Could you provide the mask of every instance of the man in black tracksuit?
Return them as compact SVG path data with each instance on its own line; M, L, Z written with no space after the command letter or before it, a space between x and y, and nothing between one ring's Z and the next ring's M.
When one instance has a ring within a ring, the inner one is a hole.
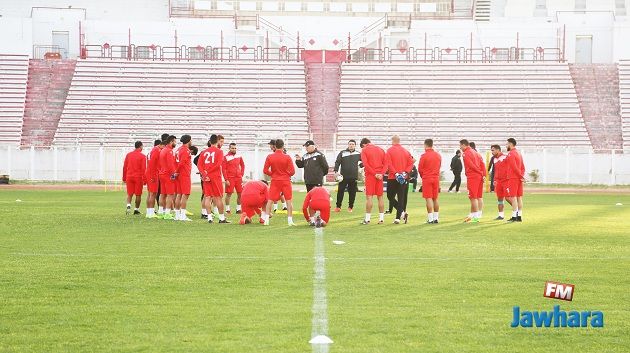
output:
M353 208L355 200L357 189L358 169L361 162L361 153L356 150L356 141L351 139L348 143L348 148L340 152L337 156L334 168L335 174L339 173L344 179L339 182L338 187L335 213L339 212L343 201L345 189L347 187L349 195L349 211L351 212Z
M461 151L457 150L455 155L452 159L450 164L450 168L454 175L454 180L449 188L448 192L451 192L454 187L458 193L461 183L461 174L463 168L461 158Z
M306 186L308 192L315 187L322 186L324 176L328 174L329 167L325 157L322 153L317 150L315 144L312 140L309 140L302 146L306 147L307 153L302 156L296 155L296 166L299 168L304 168L304 179Z

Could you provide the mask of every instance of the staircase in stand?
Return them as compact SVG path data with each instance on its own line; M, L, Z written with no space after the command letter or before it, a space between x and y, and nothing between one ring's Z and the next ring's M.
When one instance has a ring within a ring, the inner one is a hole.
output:
M51 145L61 116L76 66L76 60L30 60L29 65L25 109L23 122L21 146L43 147Z
M337 131L337 125L339 114L340 80L341 74L341 67L340 63L306 63L306 73L307 77L306 82L309 130L313 137L314 142L322 149L329 149L333 147L334 143L334 137Z

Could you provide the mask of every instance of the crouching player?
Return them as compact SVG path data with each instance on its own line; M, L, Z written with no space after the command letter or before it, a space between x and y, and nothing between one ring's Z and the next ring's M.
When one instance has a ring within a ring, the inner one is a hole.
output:
M259 223L264 224L266 212L261 210L261 209L265 208L269 198L269 193L266 181L250 181L243 186L241 196L241 209L242 211L239 223L240 225L252 223L252 219L255 214L258 214L260 218Z
M302 208L305 219L311 226L324 227L329 221L331 204L329 191L323 187L316 187L307 193Z

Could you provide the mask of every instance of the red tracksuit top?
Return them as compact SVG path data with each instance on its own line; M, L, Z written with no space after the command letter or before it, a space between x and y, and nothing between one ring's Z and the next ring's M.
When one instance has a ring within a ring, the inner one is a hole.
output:
M250 198L250 197L256 200L268 200L268 186L261 181L249 181L243 185L243 190L241 195L241 199Z
M494 175L494 180L497 181L503 181L507 180L507 165L505 162L507 156L501 153L499 153L499 155L493 158L494 166L493 165Z
M281 150L277 150L273 153L268 155L266 158L263 171L265 175L271 176L272 182L273 180L280 181L290 181L292 176L295 174L295 168L293 164L293 160Z
M225 179L242 179L244 174L245 168L244 162L242 156L228 152L225 156L223 162L223 175Z
M426 149L424 154L421 155L418 167L419 176L420 176L422 180L439 180L440 175L441 161L441 155L431 148Z
M148 179L157 179L159 172L159 165L161 148L158 146L154 146L150 152L148 158L147 175Z
M388 166L387 165L388 174L388 179L395 179L395 174L405 172L409 174L413 168L413 158L408 150L407 150L399 144L394 144L386 151Z
M173 147L167 146L160 151L159 166L159 175L166 175L170 177L173 173L175 173L177 169L176 160L173 151Z
M122 181L126 182L129 179L145 179L146 165L146 156L142 153L141 149L135 149L135 150L127 154L124 161Z
M377 174L383 174L386 172L388 164L387 159L387 155L383 149L370 143L366 145L362 148L361 155L361 160L364 166L366 176L373 176Z
M177 151L177 171L180 176L190 176L192 168L192 161L189 148L185 145L182 145Z
M325 222L329 222L329 212L324 211L329 211L330 207L330 195L327 189L323 187L315 187L310 191L306 194L302 207L303 213L306 219L309 220L308 215L308 207L312 205L310 204L317 201L324 201L323 205L327 205L327 210L322 210L317 208L313 208L314 210L319 211L323 211L321 214L322 218Z
M515 148L507 153L505 161L506 162L506 169L507 179L519 179L519 180L524 178L525 169L520 152Z
M210 178L211 179L221 179L222 175L221 167L222 167L224 156L222 151L217 147L212 146L203 151L200 156L197 166L200 172L202 179Z
M470 147L466 147L463 152L463 158L466 178L478 178L478 179L483 177L483 172L480 168L482 162L479 161L480 158L478 153Z

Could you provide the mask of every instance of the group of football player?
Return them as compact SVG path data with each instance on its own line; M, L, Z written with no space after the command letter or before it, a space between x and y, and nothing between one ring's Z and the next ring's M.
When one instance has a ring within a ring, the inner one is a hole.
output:
M242 156L238 154L236 144L231 142L227 154L222 151L224 139L221 135L212 134L203 152L193 145L191 135L181 135L178 147L176 135L162 134L146 157L143 153L143 144L139 140L135 144L135 149L126 156L123 169L123 177L127 190L127 214L132 212L132 199L135 194L135 208L132 214L139 214L143 187L147 185L146 217L180 221L191 221L187 205L191 191L193 163L202 182L201 217L211 223L230 223L225 214L231 214L231 196L236 193L236 213L241 215L239 224L251 224L256 214L261 224L268 225L274 213L287 213L287 225L293 226L293 186L291 180L296 171L295 167L304 168L307 193L301 210L309 225L324 226L330 221L331 203L330 193L322 184L329 171L325 156L317 150L315 143L310 140L303 145L308 152L302 156L295 154L295 162L287 153L282 138L269 141L270 154L266 157L263 172L271 181L254 180L243 183L245 164ZM369 225L375 196L377 200L379 215L378 224L384 223L385 211L383 195L386 189L391 209L396 209L394 224L408 223L407 203L410 176L415 167L415 160L409 151L401 146L399 136L393 136L390 147L386 150L374 144L366 137L359 142L360 152L356 150L356 140L350 140L347 148L338 154L334 169L338 181L337 204L334 211L339 213L346 189L350 196L348 212L352 212L356 194L360 167L364 170L365 216L360 224ZM507 141L507 153L503 154L499 145L491 145L492 158L489 164L493 173L493 188L497 197L499 214L497 220L504 220L504 201L511 203L513 211L509 222L521 222L524 173L525 169L514 139L510 137ZM426 204L427 224L439 223L439 205L441 156L433 148L433 139L425 139L424 152L419 158L417 172L422 181L421 191ZM482 217L484 185L488 170L481 154L471 147L471 143L463 138L460 146L467 182L470 212L463 222L478 223Z

